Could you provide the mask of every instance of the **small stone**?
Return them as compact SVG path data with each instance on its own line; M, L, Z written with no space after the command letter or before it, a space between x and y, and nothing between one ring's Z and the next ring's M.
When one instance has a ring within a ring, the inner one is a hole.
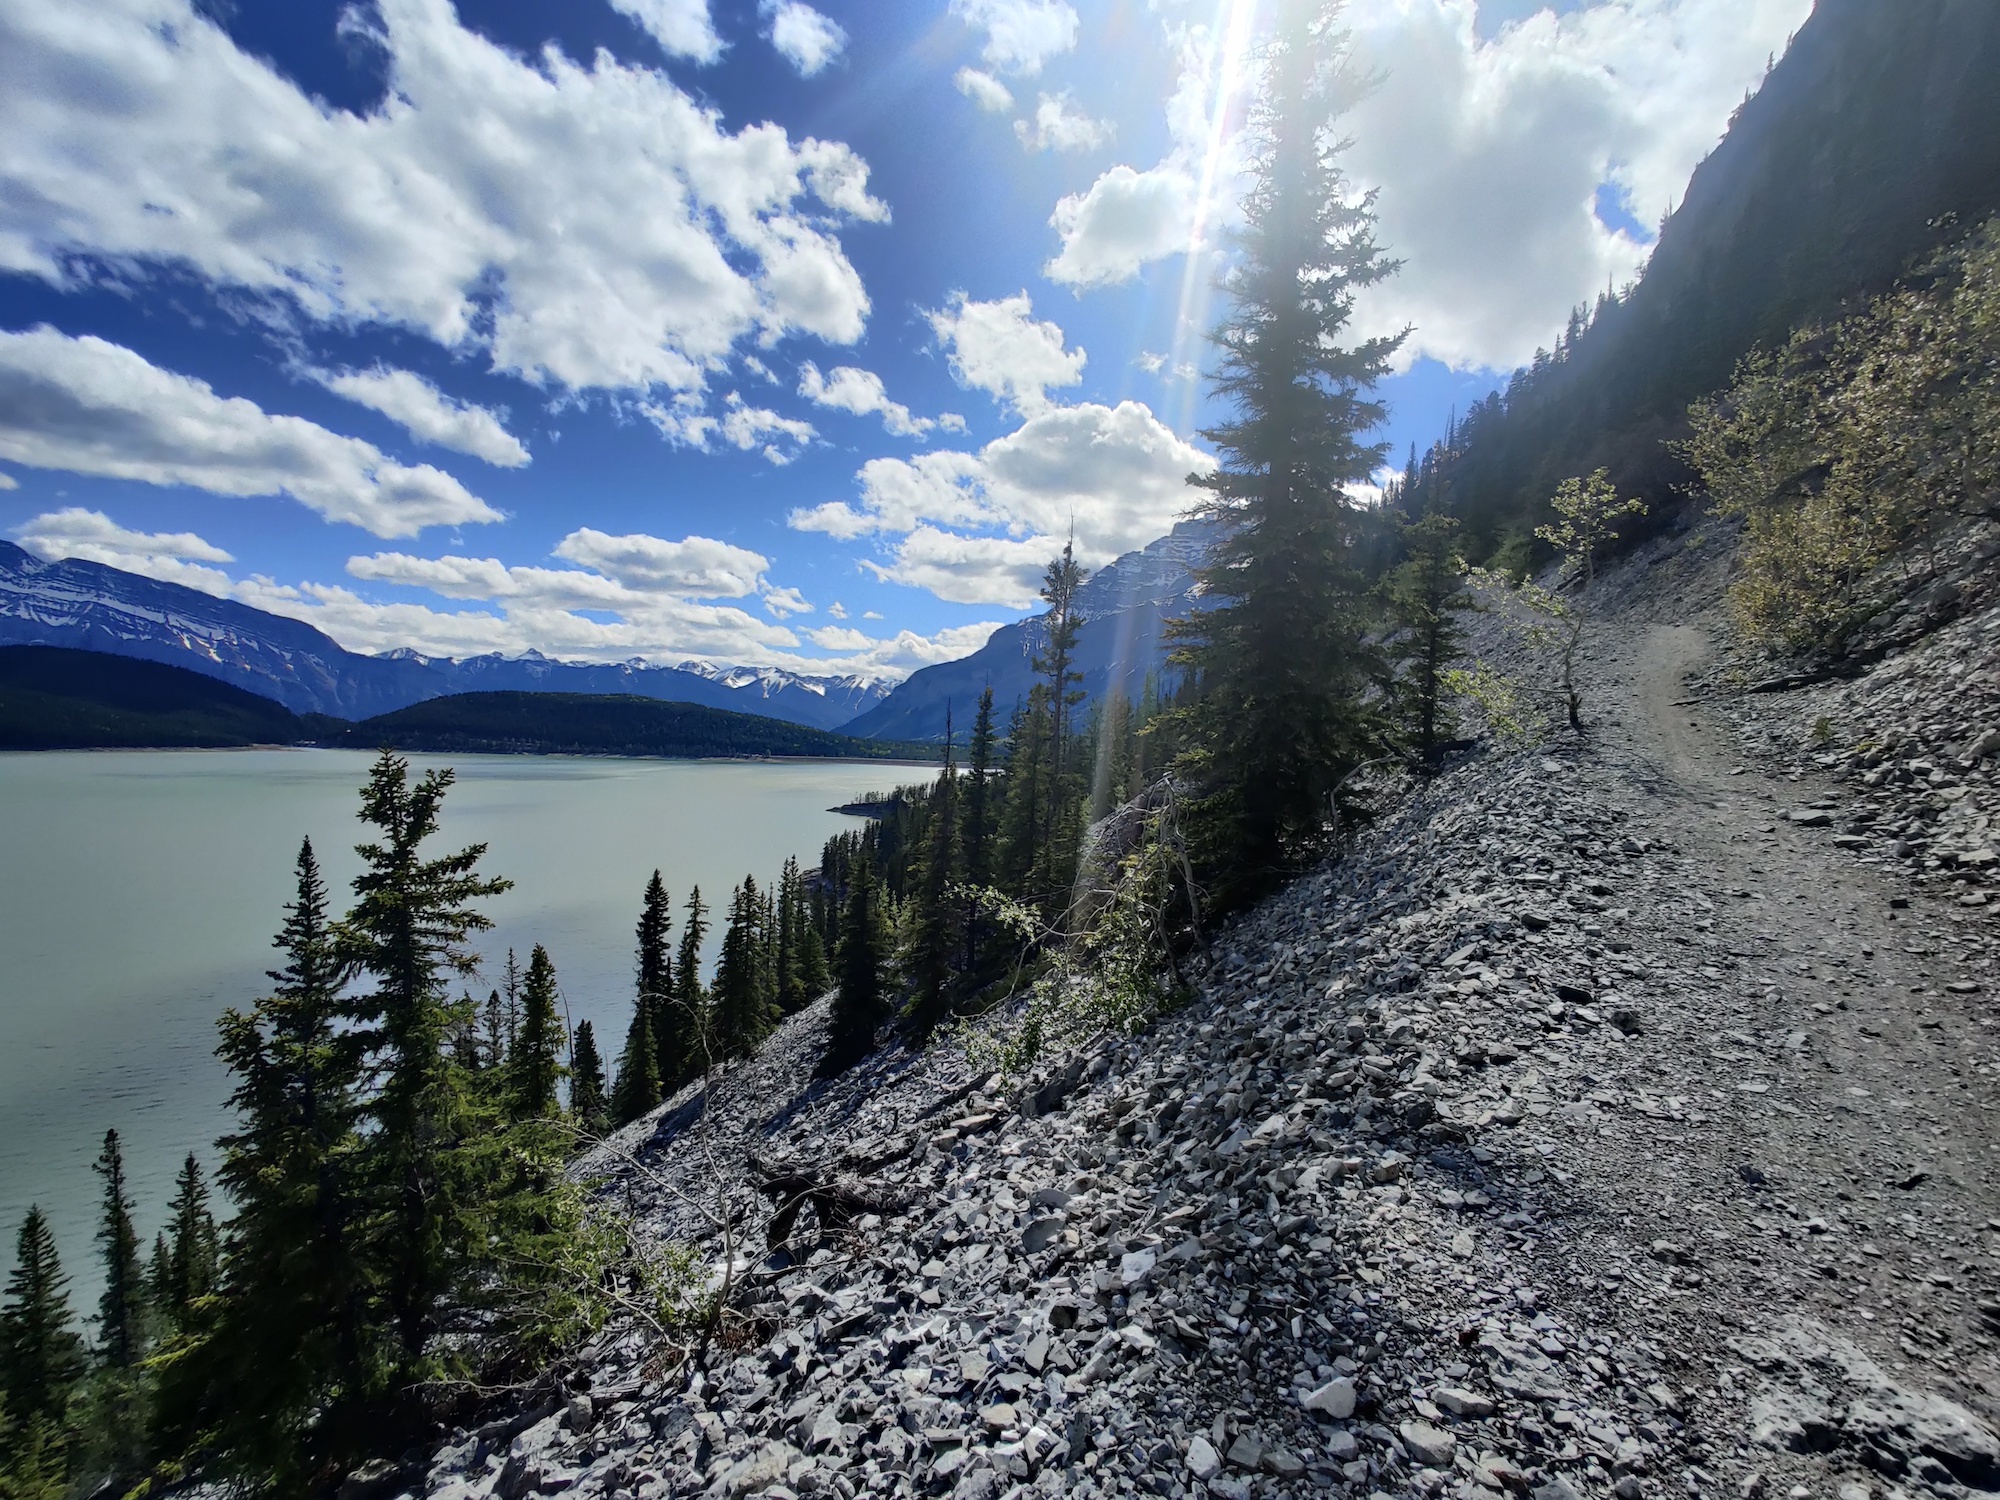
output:
M1443 1469L1451 1466L1457 1450L1456 1440L1448 1433L1426 1422L1418 1421L1406 1421L1399 1425L1398 1434L1405 1448L1416 1461L1430 1467Z
M1237 1468L1253 1470L1259 1467L1264 1450L1260 1442L1247 1431L1238 1434L1228 1449L1226 1456L1228 1463Z
M1437 1406L1457 1417L1474 1420L1492 1416L1497 1408L1490 1398L1476 1392L1457 1387L1441 1387L1434 1392L1432 1398Z
M1157 1262L1157 1253L1149 1248L1125 1254L1121 1259L1119 1276L1123 1286L1130 1287L1141 1281L1152 1272Z
M987 1426L997 1431L1016 1425L1018 1418L1017 1410L1012 1404L1003 1402L982 1408L980 1413L981 1419Z
M1281 1479L1295 1479L1304 1472L1304 1463L1291 1453L1281 1448L1274 1448L1264 1453L1261 1464L1264 1470Z
M1198 1481L1206 1482L1220 1471L1222 1462L1214 1447L1205 1436L1198 1434L1189 1442L1186 1454L1186 1465L1191 1475Z
M1627 1474L1619 1479L1612 1489L1616 1500L1643 1500L1644 1490L1641 1482L1636 1475Z
M1031 1222L1023 1231L1022 1242L1024 1251L1029 1254L1037 1254L1044 1250L1062 1234L1066 1221L1060 1217L1044 1217Z
M1344 1420L1353 1415L1357 1400L1357 1390L1353 1379L1340 1375L1302 1398L1302 1404L1307 1410L1316 1412L1336 1420Z

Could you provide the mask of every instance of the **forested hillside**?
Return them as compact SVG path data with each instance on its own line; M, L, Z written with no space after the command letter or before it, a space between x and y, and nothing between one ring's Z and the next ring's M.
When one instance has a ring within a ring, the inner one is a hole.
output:
M1645 498L1656 521L1668 514L1692 475L1668 445L1686 436L1688 406L1728 383L1737 361L1755 346L1784 342L1793 328L1882 291L1932 250L1965 234L2000 206L2000 7L1978 0L1821 0L1790 48L1738 114L1727 137L1695 173L1636 286L1579 311L1557 346L1460 419L1453 433L1424 456L1405 482L1413 512L1435 503L1464 520L1469 551L1480 557L1506 545L1510 562L1525 562L1548 498L1563 479L1605 467L1619 489Z
M207 747L294 743L307 733L306 723L273 700L194 672L154 662L57 647L0 646L0 749Z

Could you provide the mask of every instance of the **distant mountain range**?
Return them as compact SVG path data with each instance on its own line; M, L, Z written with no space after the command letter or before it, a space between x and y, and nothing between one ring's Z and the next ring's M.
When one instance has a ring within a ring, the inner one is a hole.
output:
M184 587L83 560L42 561L18 546L0 540L0 643L63 646L185 667L273 700L300 714L319 713L356 721L450 694L489 691L563 692L590 695L625 694L760 715L820 729L838 728L878 703L894 685L888 679L848 676L817 677L764 668L720 668L698 663L655 667L640 661L603 665L560 662L533 652L521 658L486 656L457 661L401 651L377 657L349 651L310 625Z
M761 715L631 695L594 695L536 691L468 692L437 697L357 723L318 714L298 715L271 699L180 666L65 647L0 644L0 750L311 745L372 750L381 748L449 754L570 754L678 758L797 757L859 759L924 759L935 752L928 747L859 739Z
M1136 699L1148 675L1160 670L1166 657L1163 622L1197 607L1193 569L1205 555L1215 532L1206 525L1184 521L1165 537L1115 560L1090 577L1079 594L1079 608L1085 619L1078 636L1077 662L1089 701L1115 688ZM844 728L851 735L910 741L938 741L944 737L947 708L961 742L972 721L982 688L991 685L1001 720L1030 691L1036 676L1032 663L1047 637L1041 616L1002 627L973 655L920 670Z

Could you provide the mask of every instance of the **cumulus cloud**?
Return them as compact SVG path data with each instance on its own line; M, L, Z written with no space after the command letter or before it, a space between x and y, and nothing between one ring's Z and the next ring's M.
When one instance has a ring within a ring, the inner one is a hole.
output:
M763 456L774 465L787 465L817 434L811 423L747 404L738 393L730 392L717 428L723 437L739 450L761 449Z
M813 612L813 607L795 587L767 587L763 595L763 603L767 612L779 619Z
M1358 64L1379 74L1381 86L1348 117L1350 172L1364 185L1379 187L1380 238L1405 264L1401 274L1363 298L1356 321L1368 333L1416 326L1403 358L1429 354L1455 366L1503 369L1523 363L1562 326L1570 309L1638 273L1651 244L1599 220L1594 205L1600 186L1612 184L1642 222L1655 221L1680 194L1697 162L1721 138L1732 110L1811 10L1810 0L1617 0L1560 16L1545 10L1481 40L1473 0L1362 0L1347 9Z
M1215 226L1233 220L1240 190L1241 142L1235 123L1247 74L1250 7L1239 7L1236 24L1224 32L1202 25L1168 24L1168 37L1179 53L1178 77L1165 111L1171 145L1159 163L1143 170L1122 162L1103 172L1085 191L1060 198L1049 221L1060 237L1060 250L1042 269L1051 279L1080 289L1128 281L1150 262L1203 247L1212 239Z
M961 384L988 392L1026 415L1048 406L1048 389L1078 385L1088 356L1082 348L1066 349L1063 330L1053 322L1033 320L1031 300L1025 291L1012 297L984 302L969 299L961 292L954 295L946 307L927 315L937 341L947 354L952 374Z
M177 266L217 285L280 299L307 319L411 328L452 349L483 348L494 369L565 387L694 389L742 341L801 333L844 344L861 335L870 300L834 234L840 220L884 220L888 211L867 192L868 166L846 146L756 124L735 132L661 73L600 54L586 67L552 49L524 60L460 24L448 0L380 0L371 8L389 71L386 101L366 117L325 108L267 63L242 51L187 0L105 0L83 8L6 0L0 21L0 269L68 286L95 261L134 275L149 264ZM707 13L686 0L647 0L644 19L698 57L708 44L687 28Z
M1013 110L1015 100L1012 94L1003 83L986 72L965 66L955 74L954 83L958 90L985 111L991 113L1004 113Z
M1112 122L1095 119L1076 105L1072 97L1066 92L1059 95L1041 94L1032 120L1016 120L1014 129L1022 144L1031 151L1050 150L1068 152L1094 149L1109 143L1116 136Z
M1075 48L1080 18L1067 0L952 0L951 11L970 27L985 33L982 60L1001 71L1030 76L1038 73L1047 59Z
M800 0L779 0L775 5L766 0L761 9L770 22L769 38L776 50L790 62L803 77L810 77L820 72L840 55L847 43L847 34L838 24Z
M380 537L413 537L425 527L497 521L501 514L434 466L402 466L363 440L339 435L299 417L269 414L248 399L220 397L203 381L158 368L131 350L93 336L71 337L43 325L21 333L0 333L0 456L28 466L163 485L186 485L224 495L249 497L286 493L330 521L352 523Z
M770 561L762 555L724 542L692 535L677 543L644 534L611 535L583 527L564 537L552 554L602 573L629 588L702 598L743 598L757 590Z
M723 45L713 26L707 0L611 0L613 8L632 19L651 35L665 52L705 64L718 60L723 50Z
M914 416L907 406L889 399L883 381L873 372L853 366L836 367L829 375L822 375L814 363L808 361L801 365L799 394L818 405L859 415L880 414L886 431L898 436L921 436L939 425L935 420Z
M125 528L100 511L71 507L38 515L15 530L15 535L23 547L46 559L75 558L101 563L127 571L213 592L228 585L228 574L204 564L231 563L234 556L193 533L148 533Z
M975 453L940 450L910 459L877 458L858 471L859 502L832 501L793 512L791 526L848 540L877 535L886 543L886 560L863 562L882 579L927 589L945 600L1023 608L1033 603L1042 571L1073 525L1080 559L1094 568L1165 533L1190 504L1187 475L1213 469L1213 459L1166 428L1145 405L1127 400L1114 408L1092 403L1047 408Z
M523 467L530 462L530 454L517 438L505 428L501 415L487 408L447 397L426 379L410 371L378 365L366 371L312 371L312 377L337 394L389 417L417 438L504 467Z

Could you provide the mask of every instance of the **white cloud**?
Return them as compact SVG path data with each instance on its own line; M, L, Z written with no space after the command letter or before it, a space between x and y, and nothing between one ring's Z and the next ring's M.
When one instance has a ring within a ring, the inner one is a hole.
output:
M1189 249L1197 204L1197 186L1193 175L1171 161L1142 172L1120 163L1098 177L1087 191L1060 199L1050 220L1062 238L1061 251L1044 266L1044 273L1053 280L1082 288L1127 281L1149 262Z
M1018 138L1030 151L1051 150L1066 152L1089 150L1108 144L1116 135L1112 122L1094 119L1076 105L1067 92L1059 95L1041 94L1032 120L1017 120L1014 127Z
M0 491L11 491L19 488L19 482L11 475L0 471Z
M848 541L875 534L888 539L888 561L863 563L886 580L922 587L949 601L1025 607L1033 602L1042 571L1073 525L1080 559L1096 567L1165 533L1192 503L1185 477L1212 469L1214 460L1164 427L1141 403L1127 401L1114 408L1091 403L1046 409L974 454L940 449L908 460L880 457L861 467L859 503L831 502L793 512L791 526Z
M1457 367L1512 368L1560 330L1571 308L1638 273L1650 246L1602 223L1593 210L1597 189L1608 181L1624 192L1642 223L1656 221L1725 130L1730 113L1810 11L1810 0L1616 0L1558 16L1546 10L1480 40L1472 0L1359 0L1346 11L1359 65L1380 73L1381 85L1344 122L1354 140L1348 170L1364 185L1379 186L1380 238L1405 269L1361 301L1356 324L1367 333L1416 326L1403 358L1429 354Z
M814 363L807 361L801 365L799 394L818 405L859 415L880 414L886 431L898 436L921 436L939 424L931 419L915 417L905 405L888 399L883 381L873 372L853 366L842 366L823 376Z
M105 564L129 572L216 592L218 583L226 587L229 577L218 569L201 565L234 562L233 555L192 533L148 533L123 528L102 512L76 506L36 516L14 531L22 546L45 559L76 558Z
M840 601L836 600L829 606L828 613L833 619L844 621L849 617L848 611Z
M364 440L342 436L296 416L270 415L248 399L218 397L207 383L153 366L136 352L91 336L73 338L45 326L18 333L0 333L0 456L29 466L163 485L186 485L233 497L288 494L330 521L349 522L382 537L412 537L425 527L500 520L500 514L438 468L397 464Z
M214 284L280 299L312 321L408 327L451 349L484 349L495 369L567 387L694 389L740 342L803 333L841 344L859 338L871 304L834 234L839 219L884 220L888 211L867 193L867 166L847 147L754 124L734 133L663 74L600 54L586 67L552 49L524 60L460 25L447 0L379 0L372 8L389 71L386 102L365 117L324 107L181 0L102 0L84 7L5 0L0 26L0 269L70 286L102 264L130 277L158 264L183 268ZM661 3L647 12L659 23L693 9Z
M1005 85L988 73L965 66L954 75L954 83L959 91L988 113L1004 113L1012 110L1015 102L1012 94Z
M718 60L724 47L714 29L706 0L611 0L613 7L636 22L651 35L666 52L705 64Z
M552 554L603 573L627 587L702 598L745 597L758 589L770 560L757 553L721 541L692 535L676 543L644 534L614 536L584 527L564 537Z
M748 405L738 393L730 392L719 425L720 434L734 446L743 451L760 448L765 458L775 465L788 464L817 434L812 424L803 420L785 417L771 410Z
M946 308L927 315L939 345L946 351L953 375L961 384L986 391L1026 415L1048 406L1048 388L1079 384L1088 355L1081 348L1065 350L1063 330L1053 322L1032 320L1032 302L1025 291L1014 296L989 302L972 301L962 293L955 293Z
M1001 71L1025 75L1037 74L1047 58L1070 51L1076 44L1079 17L1067 0L952 0L951 11L970 27L985 32L982 60Z
M387 416L419 439L508 468L527 466L531 457L518 438L506 430L500 415L486 408L446 396L427 380L410 371L378 365L366 371L310 371L313 378L335 393Z
M838 24L800 0L780 0L774 5L766 0L761 8L772 24L768 35L775 49L791 63L802 76L810 77L821 71L839 56L847 43L847 34Z
M1233 221L1241 185L1240 95L1250 75L1249 54L1254 6L1237 6L1231 27L1220 32L1202 25L1168 24L1168 38L1180 53L1178 80L1165 108L1171 147L1156 165L1142 170L1121 162L1100 175L1084 192L1060 198L1049 220L1061 240L1059 252L1042 269L1052 279L1081 289L1129 280L1150 262L1208 246L1217 226Z
M775 617L782 619L795 615L813 612L813 607L795 587L768 587L763 594L763 601L766 611Z

